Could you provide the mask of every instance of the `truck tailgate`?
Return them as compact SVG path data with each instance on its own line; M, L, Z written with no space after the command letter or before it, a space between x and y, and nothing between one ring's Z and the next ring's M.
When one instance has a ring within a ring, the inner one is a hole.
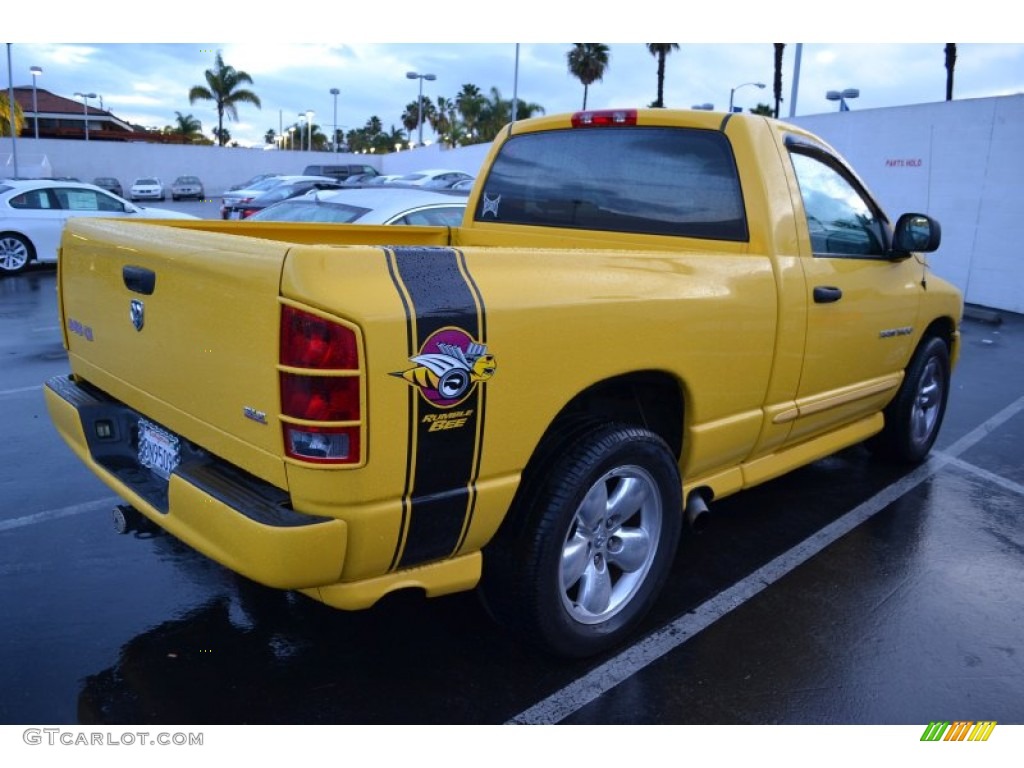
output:
M72 372L177 434L281 487L285 487L280 431L276 429L279 400L276 372L279 340L279 280L289 244L215 233L170 229L151 224L81 219L71 221L65 230L60 268L62 316Z

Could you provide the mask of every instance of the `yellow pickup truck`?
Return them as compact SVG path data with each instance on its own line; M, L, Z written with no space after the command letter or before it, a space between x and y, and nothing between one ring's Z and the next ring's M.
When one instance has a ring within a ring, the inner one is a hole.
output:
M891 223L854 171L823 141L792 125L759 116L664 110L610 110L544 117L506 126L487 156L460 228L431 228L208 221L134 222L75 219L65 227L59 264L60 309L71 373L46 383L51 420L77 455L128 503L117 514L140 514L225 566L266 585L295 591L342 609L363 609L394 590L414 588L432 596L480 587L490 611L516 634L557 655L581 656L606 650L633 631L664 585L681 535L704 520L712 502L862 441L887 460L920 462L937 439L958 349L962 296L930 271L922 254L939 247L939 224L916 212Z

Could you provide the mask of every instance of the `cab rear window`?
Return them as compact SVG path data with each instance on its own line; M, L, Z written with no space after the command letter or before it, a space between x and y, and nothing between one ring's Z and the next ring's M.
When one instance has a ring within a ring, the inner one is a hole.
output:
M699 129L619 126L522 134L507 141L490 169L474 214L475 221L563 228L679 236L732 241L748 241L748 230L736 163L729 143L721 132Z

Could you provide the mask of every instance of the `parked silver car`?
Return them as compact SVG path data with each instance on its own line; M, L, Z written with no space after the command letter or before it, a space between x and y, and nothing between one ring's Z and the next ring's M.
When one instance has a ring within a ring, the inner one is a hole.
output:
M97 177L93 179L93 184L123 198L123 189L119 179L112 177Z
M176 178L171 187L171 196L174 201L186 198L202 199L205 196L204 187L200 179L195 176L180 176Z

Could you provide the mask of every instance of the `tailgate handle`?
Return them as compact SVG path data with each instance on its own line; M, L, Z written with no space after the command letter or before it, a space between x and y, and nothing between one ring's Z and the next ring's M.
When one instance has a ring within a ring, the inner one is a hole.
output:
M841 289L831 286L816 286L813 291L813 296L815 303L823 304L836 302L841 299L842 295Z
M122 273L124 284L131 291L145 295L152 295L155 289L156 276L155 272L149 269L141 267L128 265L123 267Z

